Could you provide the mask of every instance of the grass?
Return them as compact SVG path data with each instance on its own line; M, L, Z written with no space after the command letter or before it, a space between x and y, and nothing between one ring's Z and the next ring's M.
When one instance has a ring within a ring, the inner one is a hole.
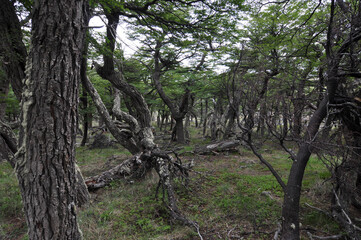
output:
M191 180L187 189L177 181L175 190L178 198L178 204L181 211L192 220L198 222L203 239L231 239L237 237L245 239L271 239L280 219L283 194L281 188L265 166L261 164L247 148L241 148L239 153L199 156L188 153L182 157L183 162L194 160L196 165L191 175ZM91 202L78 210L79 224L85 239L89 240L104 239L199 239L198 234L193 230L170 220L167 209L163 203L161 193L156 199L155 190L158 179L156 174L152 173L143 180L136 181L131 184L123 181L116 181L107 187L91 194ZM318 229L323 233L335 234L340 231L337 225L325 215L307 207L305 203L325 208L328 204L327 195L330 188L327 181L330 175L326 168L316 157L312 156L306 170L303 186L301 204L301 221L303 226ZM0 224L0 239L26 239L26 227L23 215L20 195L15 175L9 164L2 161L0 165ZM77 162L85 176L91 176L118 164L131 155L122 148L100 149L90 150L84 147L77 147ZM285 153L274 147L268 147L262 154L279 171L282 178L287 181L291 161ZM193 150L194 144L202 144L202 140L194 139L190 145L184 147L185 152ZM192 134L197 134L196 130L192 130Z

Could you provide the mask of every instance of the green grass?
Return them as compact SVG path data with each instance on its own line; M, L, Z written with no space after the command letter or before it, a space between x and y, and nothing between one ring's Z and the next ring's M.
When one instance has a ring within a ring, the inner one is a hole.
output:
M16 177L14 172L9 163L2 163L2 167L0 171L0 218L10 217L14 217L18 216L22 208L20 191Z
M271 239L280 219L283 196L282 189L266 167L258 162L250 150L241 147L239 154L227 154L199 156L188 154L181 157L183 162L194 160L196 165L187 189L177 181L174 187L177 195L179 209L191 220L198 222L204 239L211 239L215 238L227 239L230 231L247 239ZM91 202L78 210L79 224L85 239L184 239L199 239L198 234L193 230L169 219L168 209L163 205L161 190L157 200L155 196L155 190L158 180L157 175L152 173L143 180L136 181L132 184L122 181L115 181L111 185L92 194ZM328 203L327 196L330 187L326 181L331 175L320 160L312 156L306 169L303 185L301 204L301 221L304 226L311 226L326 233L335 234L340 231L336 223L321 213L307 207L305 203L321 207ZM22 212L21 198L15 175L9 164L2 161L0 165L0 239L26 239L26 227ZM78 147L76 156L78 164L85 176L91 176L118 164L129 157L129 153L122 148L98 149L90 150L84 147ZM284 152L272 146L266 146L267 151L261 150L264 156L279 172L282 178L286 182L292 162ZM184 146L183 152L192 151L194 144L203 144L201 138L192 140L192 144ZM198 134L198 130L193 130L192 134Z
M22 210L23 206L22 206L20 190L19 188L17 179L13 170L9 163L5 162L1 162L0 165L0 239L8 240L15 239L21 236L24 236L27 230Z

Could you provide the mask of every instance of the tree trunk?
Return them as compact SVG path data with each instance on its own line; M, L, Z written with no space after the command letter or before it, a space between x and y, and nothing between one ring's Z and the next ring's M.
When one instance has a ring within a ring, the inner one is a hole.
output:
M183 118L177 118L179 119L175 119L176 123L173 130L172 135L172 140L177 142L180 143L184 143L186 142L184 130Z
M288 240L299 239L299 206L301 191L302 183L304 172L311 154L312 148L312 143L314 138L318 131L320 125L324 118L326 117L327 111L328 98L325 97L312 117L308 126L304 142L300 146L296 159L293 163L290 171L288 180L284 196L284 199L282 211L282 240Z
M203 113L204 115L203 104L203 100L201 97L200 102L200 115L199 126L203 126L202 125L204 118Z
M104 122L106 126L111 133L118 142L133 154L139 153L140 149L134 139L132 139L131 132L129 131L123 131L120 129L118 127L111 118L107 109L101 99L99 95L94 87L91 83L89 79L87 77L83 79L82 80L83 86L86 88L92 99L96 107L101 118Z
M259 133L262 138L265 134L265 123L267 116L267 111L266 102L264 101L262 101L260 107L260 113L258 122L257 133Z
M282 108L283 112L282 110L282 134L283 136L287 136L289 127L288 126L288 114L286 102L287 101L283 100L282 105L283 105Z
M6 124L0 120L0 147L1 145L0 152L0 161L5 160L9 162L13 168L17 165L16 164L15 154L17 151L17 139L14 133L10 127Z
M220 129L219 124L221 117L223 113L222 102L223 104L222 97L219 97L216 103L215 104L213 115L210 123L211 133L211 137L212 141L214 141L218 139L219 135L219 131Z
M0 70L0 120L4 120L5 119L6 109L7 103L6 105L6 100L8 95L9 89L9 82L7 78L8 77L2 76L1 72L1 68Z
M16 14L15 8L10 0L0 0L0 60L1 58L0 67L0 81L2 81L1 88L5 87L1 92L6 94L7 90L9 81L10 81L14 92L18 100L22 99L21 98L22 88L22 81L24 77L25 65L27 52L24 44L22 41L22 33L20 24ZM5 95L0 97L6 97Z
M230 104L229 102L228 110L227 108L225 119L225 128L223 136L223 140L229 139L234 133L233 128L234 130L235 120L238 114L235 110L239 108L239 105L232 102ZM234 105L238 105L236 106L234 106ZM232 107L232 103L233 105Z
M78 83L80 79L80 66L82 49L85 33L83 26L85 1L58 1L51 0L47 1L40 0L33 6L32 33L32 48L27 66L28 72L22 100L22 119L23 133L20 151L23 155L18 160L16 171L22 196L26 221L29 228L28 234L30 240L41 239L70 239L74 240L83 238L78 227L75 205L77 201L76 193L75 141L77 128Z
M81 146L85 146L88 140L89 122L89 115L86 111L83 115L83 134L81 144ZM84 109L86 109L88 104L87 98L85 93L87 92L85 91L83 91L84 96L85 96L82 101Z
M303 99L298 99L298 98L293 101L294 110L293 115L293 124L292 133L294 137L299 138L301 133L302 127L302 113L304 105L303 103Z
M206 134L207 127L208 111L208 99L205 99L205 111L203 125L203 136L207 135Z
M81 146L85 146L86 143L88 139L89 119L88 107L88 103L87 92L85 88L83 86L82 91L83 96L80 98L80 102L81 101L84 113L83 114L83 134L81 144ZM86 53L84 49L85 55L84 53L82 62L81 71L81 77L82 79L87 77L86 72L87 66L87 62Z
M0 0L0 120L4 120L6 111L6 101L9 89L10 80L13 86L13 90L17 98L20 100L21 98L22 80L24 76L26 53L26 49L22 41L22 34L20 24L16 14L15 9L11 2L7 0Z

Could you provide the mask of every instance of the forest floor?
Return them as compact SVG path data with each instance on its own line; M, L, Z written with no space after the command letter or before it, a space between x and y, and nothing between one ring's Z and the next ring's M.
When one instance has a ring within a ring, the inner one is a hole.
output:
M184 163L194 160L195 165L190 175L189 185L185 187L179 182L175 182L179 208L188 218L199 223L200 233L205 240L218 239L272 239L280 223L281 209L283 194L280 186L265 166L246 148L241 146L238 152L207 155L197 155L191 152L195 145L204 143L202 139L196 139L184 147L179 152ZM79 223L85 240L138 239L200 239L198 233L193 229L174 222L170 221L167 209L163 203L161 190L157 200L155 195L158 178L155 172L150 174L144 180L130 181L121 180L113 182L110 186L91 193L91 202L79 209ZM312 155L306 170L303 186L301 204L301 225L303 239L308 239L307 232L320 236L339 234L340 230L335 222L324 214L310 207L310 205L327 210L330 204L330 185L329 180L330 174L322 162ZM25 222L22 211L21 199L15 175L9 164L1 161L0 166L0 240L27 239ZM92 176L120 163L131 156L122 147L117 146L113 148L91 150L86 147L77 147L77 161L85 177ZM271 143L261 150L264 156L280 173L282 177L286 182L291 161L285 153Z

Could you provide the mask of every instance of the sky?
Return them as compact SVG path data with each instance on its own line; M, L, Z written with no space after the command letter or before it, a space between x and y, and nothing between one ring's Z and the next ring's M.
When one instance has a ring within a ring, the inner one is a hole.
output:
M140 43L139 42L128 39L126 23L120 23L117 28L117 42L121 47L124 53L125 57L129 57L133 55L137 50L140 45ZM96 17L91 18L89 25L89 26L94 27L103 26L99 28L93 28L93 31L98 32L105 33L106 29L106 20L105 18L101 18L98 16L94 16Z

